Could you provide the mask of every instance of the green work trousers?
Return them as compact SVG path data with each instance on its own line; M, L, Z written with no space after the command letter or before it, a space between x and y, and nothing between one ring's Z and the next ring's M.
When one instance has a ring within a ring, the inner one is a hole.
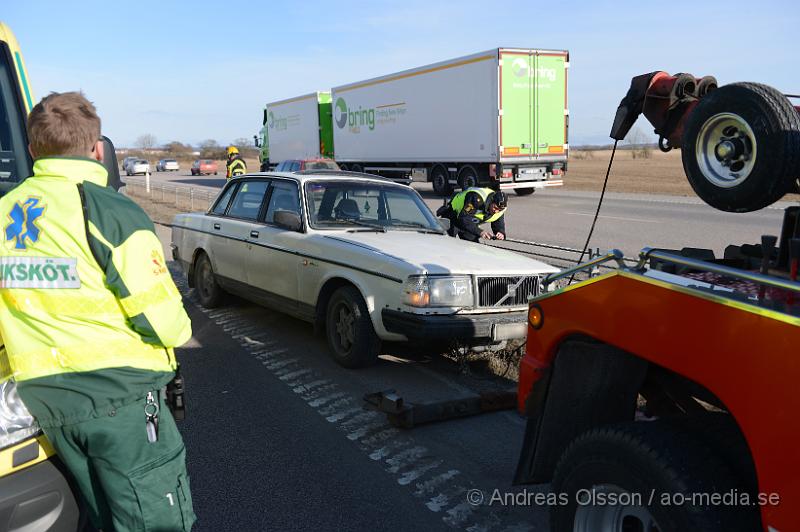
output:
M153 443L149 443L146 430L145 398L118 409L111 409L96 418L80 423L43 429L46 435L75 479L87 505L92 523L103 531L190 531L196 519L193 509L185 460L185 447L170 412L159 392L158 440Z

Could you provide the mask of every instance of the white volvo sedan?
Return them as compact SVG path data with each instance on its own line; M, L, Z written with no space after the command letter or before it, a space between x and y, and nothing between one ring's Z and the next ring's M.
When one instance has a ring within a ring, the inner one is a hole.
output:
M510 251L448 237L440 223L415 190L380 178L345 172L312 170L307 172L250 174L229 181L208 212L176 215L172 231L172 254L183 268L202 305L210 307L221 305L225 291L314 323L316 329L325 332L333 359L345 367L361 367L373 363L379 355L382 341L409 341L441 346L453 341L471 345L487 345L527 335L527 301L537 292L540 277L558 269Z

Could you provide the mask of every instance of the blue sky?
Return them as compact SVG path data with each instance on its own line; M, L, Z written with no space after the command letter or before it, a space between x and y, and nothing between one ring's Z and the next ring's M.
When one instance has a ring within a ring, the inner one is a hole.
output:
M789 93L800 94L800 70L798 66L800 10L789 0L683 2L616 1L441 2L412 0L380 2L295 2L142 0L137 2L85 0L78 2L26 0L5 3L0 14L19 39L37 98L54 91L82 89L98 106L105 132L120 146L131 145L140 134L153 133L160 142L178 141L196 143L209 138L222 143L258 133L264 103L501 46L565 49L570 50L570 144L605 143L617 105L628 88L631 76L656 70L716 76L720 82L759 81Z

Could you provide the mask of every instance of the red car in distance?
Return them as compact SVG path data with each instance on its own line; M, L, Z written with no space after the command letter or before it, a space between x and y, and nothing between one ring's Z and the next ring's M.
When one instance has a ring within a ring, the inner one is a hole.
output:
M194 161L191 167L191 175L212 175L210 174L218 175L218 165L217 161L213 160L205 159L199 159Z

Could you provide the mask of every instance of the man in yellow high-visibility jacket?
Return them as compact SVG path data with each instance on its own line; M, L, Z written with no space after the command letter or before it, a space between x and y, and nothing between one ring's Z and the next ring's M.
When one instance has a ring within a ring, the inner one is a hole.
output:
M227 148L226 179L230 179L240 175L244 175L247 171L246 163L239 153L238 147L232 145Z
M454 195L448 204L442 207L437 211L437 215L450 219L450 228L448 232L451 236L458 236L463 239L478 243L479 238L489 239L493 238L501 240L505 239L506 233L504 215L507 208L507 198L504 192L487 188L472 187L464 190ZM489 222L492 232L480 228L480 225Z
M106 186L107 172L99 162L103 157L99 120L93 105L79 92L48 95L32 110L28 120L29 149L34 159L34 174L0 199L0 217L6 220L0 246L0 329L9 361L6 370L17 383L18 393L72 474L86 501L94 526L106 530L190 530L195 519L186 470L184 444L164 399L163 388L175 376L176 362L173 350L191 337L191 325L165 263L162 247L146 214L129 199Z

